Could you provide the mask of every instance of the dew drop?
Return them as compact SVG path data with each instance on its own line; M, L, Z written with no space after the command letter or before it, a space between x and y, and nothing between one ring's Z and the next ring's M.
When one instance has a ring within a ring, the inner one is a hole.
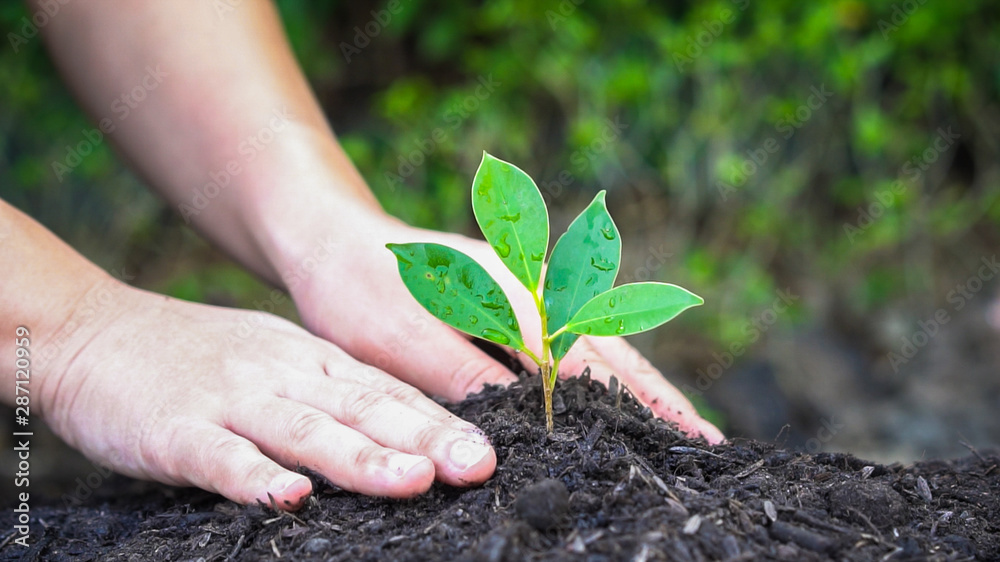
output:
M531 261L532 260L538 262L542 261L544 256L544 252L540 252L538 253L534 253L530 254Z
M589 286L593 286L597 281L598 277L596 274L591 274L585 282L585 285L589 287Z
M609 301L608 305L610 308L614 308L616 304L616 299L613 297L611 297Z
M478 195L483 198L483 200L489 203L492 199L490 193L492 185L491 182L483 181L477 191Z
M515 317L510 317L508 320L507 325L508 323L508 328L513 331L519 331L519 325Z
M619 322L618 326L616 330L616 334L623 334L625 331L624 321L623 320L619 320Z
M511 215L510 214L506 215L501 215L499 218L502 220L507 221L512 223L519 222L521 215L518 211L518 213Z
M497 241L497 244L493 247L501 258L506 258L510 255L511 247L506 241L509 232L504 232Z
M446 318L451 316L453 315L453 311L452 307L448 306L446 306L442 314L442 318Z
M500 303L486 299L481 299L481 305L485 308L491 310L500 310L504 306Z
M489 328L482 330L481 334L483 338L498 344L505 345L509 344L511 340L507 335L497 330Z
M477 324L479 320L477 316L473 315L470 315L468 321L469 319L469 323L473 325Z
M589 334L592 333L592 327L589 326L585 329L585 333Z
M591 265L595 268L605 272L610 271L616 266L611 262L602 258L592 257L591 260Z
M610 240L615 240L615 234L612 227L609 227L601 229L601 233L605 239Z

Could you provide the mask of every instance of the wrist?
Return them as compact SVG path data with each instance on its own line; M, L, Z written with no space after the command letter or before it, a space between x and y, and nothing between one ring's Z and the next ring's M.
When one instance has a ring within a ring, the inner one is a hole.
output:
M256 160L248 164L245 184L241 186L241 213L245 230L260 256L262 267L256 269L271 282L294 293L318 262L343 257L364 234L381 225L399 223L396 219L386 214L371 193L364 180L328 131L319 131L301 126L295 126Z

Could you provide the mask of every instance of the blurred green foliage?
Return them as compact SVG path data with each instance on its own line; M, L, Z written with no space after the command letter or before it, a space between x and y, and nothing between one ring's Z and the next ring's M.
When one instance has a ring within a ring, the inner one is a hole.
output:
M348 152L389 212L421 226L474 233L468 189L483 149L516 163L538 181L552 206L554 229L563 228L599 188L605 190L626 244L622 275L678 282L706 297L706 307L664 331L669 339L695 328L708 346L747 339L747 319L770 306L778 289L792 286L811 303L778 320L857 326L881 308L943 299L948 285L997 245L1000 109L1000 4L983 0L961 2L730 0L698 3L494 0L486 3L406 1L390 3L278 1L293 47ZM108 269L125 262L139 268L142 284L197 300L225 291L244 306L266 293L198 242L148 194L103 143L61 182L50 167L91 126L62 87L37 36L18 48L0 48L0 192ZM28 14L20 3L0 5L0 24L16 32ZM940 127L959 137L942 150L933 149Z

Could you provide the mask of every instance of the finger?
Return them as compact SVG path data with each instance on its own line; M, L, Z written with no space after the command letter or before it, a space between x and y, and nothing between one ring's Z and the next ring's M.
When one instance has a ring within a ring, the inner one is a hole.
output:
M408 454L382 446L359 432L338 422L327 413L297 401L272 397L256 402L229 414L226 424L232 431L257 444L261 451L286 466L302 465L318 472L338 486L361 494L406 498L425 492L433 482L435 470L433 465L426 457Z
M583 337L578 344L583 350L592 349L628 384L631 391L657 415L665 419L676 422L684 432L702 435L712 444L724 441L724 436L714 425L700 417L690 400L681 392L667 381L661 373L639 352L622 338L614 337L603 337L599 338Z
M450 420L463 429L471 427L478 431L475 427L448 411L445 407L430 399L420 390L373 366L356 361L334 345L329 344L330 349L337 352L326 357L323 361L324 372L331 380L360 384L390 394L411 407L437 419L443 423ZM295 391L289 387L280 394L290 398Z
M383 446L428 458L434 463L436 479L452 485L465 485L484 481L492 475L496 465L496 456L485 435L473 425L450 414L407 385L395 380L386 381L379 390L354 382L344 382L323 379L310 387L307 392L296 390L289 398L328 413L339 422L365 435ZM424 402L436 407L420 410L412 406Z
M507 385L518 380L508 368L496 361L457 332L421 309L411 311L411 326L396 325L383 339L392 344L375 346L366 341L356 356L403 381L413 385L428 393L440 396L453 401L463 400L470 394L480 392L485 384L498 384Z
M305 476L289 471L264 455L253 443L217 425L206 423L186 425L184 433L173 440L175 449L163 456L180 460L176 471L184 476L174 479L178 484L191 485L218 493L233 501L243 504L249 504L258 501L273 506L285 510L297 510L312 492L311 482Z

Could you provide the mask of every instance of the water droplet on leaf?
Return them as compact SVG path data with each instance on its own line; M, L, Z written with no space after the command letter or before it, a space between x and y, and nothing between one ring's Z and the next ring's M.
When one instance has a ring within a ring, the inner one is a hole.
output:
M544 256L544 252L540 252L538 253L534 253L530 254L530 256L531 260L540 262L541 261L542 261Z
M611 226L601 229L601 233L605 239L610 240L615 240L615 235L613 230Z
M498 344L505 345L509 344L511 340L507 335L497 330L489 328L482 330L481 334L483 338Z
M497 244L493 247L501 258L506 258L510 255L511 247L506 241L509 233L508 232L504 232L497 241Z
M499 218L502 220L507 221L513 223L519 221L521 215L518 211L518 213L511 215L501 215Z
M616 299L613 297L612 296L609 300L608 306L611 308L614 308L616 304Z
M616 266L611 262L602 258L592 257L591 262L591 266L602 271L611 271Z
M621 334L625 332L624 320L619 320L619 322L618 326L616 330L616 334Z
M471 315L470 314L469 319L470 324L474 325L478 323L479 320L477 316Z

